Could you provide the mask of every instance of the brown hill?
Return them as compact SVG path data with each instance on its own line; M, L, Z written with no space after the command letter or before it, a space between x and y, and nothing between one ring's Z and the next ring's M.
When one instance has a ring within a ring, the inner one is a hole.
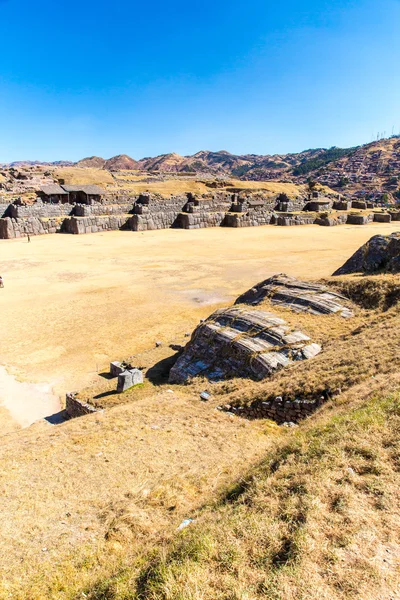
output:
M104 168L111 171L126 170L136 170L142 168L139 162L124 154L121 155L118 155L109 159L105 161L103 169Z
M80 167L97 168L101 169L104 168L106 161L105 159L100 157L94 156L90 157L88 157L81 160L77 162L75 166Z

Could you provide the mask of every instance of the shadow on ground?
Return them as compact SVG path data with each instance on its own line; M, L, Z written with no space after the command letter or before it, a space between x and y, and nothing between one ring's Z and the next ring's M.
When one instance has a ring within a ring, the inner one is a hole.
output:
M169 373L171 369L182 352L176 352L176 354L161 360L147 370L146 377L153 385L159 385L164 384L168 382Z
M58 412L44 418L44 420L45 420L51 424L54 425L60 424L68 420L68 417L65 410L62 410Z

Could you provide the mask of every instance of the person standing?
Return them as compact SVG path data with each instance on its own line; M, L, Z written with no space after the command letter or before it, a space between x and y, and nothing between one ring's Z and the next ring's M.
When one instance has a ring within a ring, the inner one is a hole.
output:
M28 233L27 237L28 239L28 243L30 243L31 239L30 241L30 236Z
M4 288L4 284L2 276L0 276L0 288Z

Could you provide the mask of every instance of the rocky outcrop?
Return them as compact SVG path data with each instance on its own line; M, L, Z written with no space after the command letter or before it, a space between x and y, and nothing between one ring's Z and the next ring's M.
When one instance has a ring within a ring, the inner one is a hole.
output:
M205 376L211 380L219 380L232 377L245 377L260 380L271 375L276 370L288 365L293 361L311 358L320 352L321 348L318 344L312 342L309 337L300 331L292 331L284 320L269 312L250 309L232 307L218 310L196 328L190 341L170 372L170 383L182 383L198 375Z
M273 304L289 308L297 312L302 311L308 312L316 315L339 314L344 317L349 317L353 314L349 306L349 301L343 296L332 291L327 287L317 283L305 282L284 274L280 274L269 278L258 284L237 298L235 305L240 304L245 304L258 305L267 298Z
M360 272L368 273L385 272L400 272L400 232L395 232L387 236L381 235L374 236L362 246L347 260L345 264L333 273L334 276Z

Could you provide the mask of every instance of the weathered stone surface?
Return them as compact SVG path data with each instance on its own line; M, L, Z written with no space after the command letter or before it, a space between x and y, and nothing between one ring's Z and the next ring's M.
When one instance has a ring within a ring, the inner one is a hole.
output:
M99 412L99 409L87 403L85 403L78 399L75 393L66 393L66 404L65 413L69 418L73 418L82 416L93 413Z
M347 217L347 224L360 225L365 225L372 221L374 217L372 216L374 215L365 215L349 214Z
M362 246L347 260L345 264L333 273L334 276L358 272L373 273L379 271L396 272L400 272L400 232L395 232L387 236L381 235L374 236Z
M270 419L275 421L280 424L287 422L297 423L310 415L322 405L325 399L321 398L316 400L312 399L296 399L292 401L286 401L279 397L268 401L256 401L247 406L229 406L229 411L238 416L249 419ZM228 407L222 410L228 410Z
M119 374L118 377L117 392L121 393L125 391L135 385L143 383L143 373L138 369L129 369L131 370L126 370Z
M374 216L374 220L375 222L379 222L390 223L391 221L391 215L388 213L375 213Z
M350 317L353 313L347 305L348 301L345 297L332 291L327 287L317 283L304 282L284 274L279 274L265 280L238 297L235 304L246 304L257 305L265 299L269 299L272 304L281 305L296 311L304 311L319 315L324 314L332 314L337 313L344 317Z
M212 380L217 380L230 377L247 377L260 380L270 375L277 369L287 365L292 361L305 359L316 355L321 349L318 344L313 344L308 336L300 331L291 331L284 320L269 312L232 307L218 310L196 328L190 341L170 372L170 383L181 383L200 374Z
M125 371L126 367L122 363L118 361L115 361L110 363L110 375L113 377L118 377L121 373Z

